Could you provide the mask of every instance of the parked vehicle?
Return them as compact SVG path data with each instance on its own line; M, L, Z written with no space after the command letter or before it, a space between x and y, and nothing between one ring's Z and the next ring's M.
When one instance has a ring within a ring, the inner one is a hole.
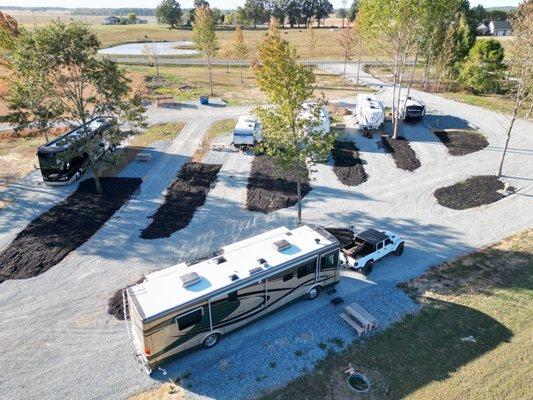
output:
M401 119L407 121L411 120L417 122L421 120L425 116L426 106L421 100L415 99L411 97L407 97L403 96L400 100L399 114Z
M351 242L342 247L341 254L341 262L347 267L356 271L360 271L365 275L369 275L372 271L374 263L380 259L390 254L399 256L403 253L405 242L396 234L386 231L381 231L371 228L360 233L356 234Z
M259 142L261 138L260 133L260 124L257 119L257 118L251 115L244 115L240 116L234 129L233 142L234 146L238 148L246 148L251 147L255 145Z
M330 117L328 109L325 107L321 107L318 117L319 119L316 130L320 130L322 134L330 133ZM316 116L312 114L311 110L316 106L316 102L309 101L311 102L304 102L302 105L303 110L300 114L299 117L305 120L311 121L316 120Z
M315 299L320 291L339 282L339 241L322 228L305 225L292 230L282 227L221 248L220 255L193 265L181 264L147 275L142 283L127 288L124 292L124 300L127 326L136 350L135 356L148 373L155 367L171 357L178 356L187 350L214 347L223 336L256 320L298 299Z
M90 166L91 160L87 151L88 147L93 148L98 154L98 159L107 151L114 151L115 145L106 141L106 131L110 130L117 129L115 118L98 117L89 121L85 124L61 136L38 148L37 153L40 169L44 182L48 184L69 184L74 180L78 180L88 167ZM88 141L90 146L87 145Z
M358 122L359 129L368 130L378 130L383 123L385 118L385 107L383 102L378 100L373 94L358 94L357 96L356 115Z

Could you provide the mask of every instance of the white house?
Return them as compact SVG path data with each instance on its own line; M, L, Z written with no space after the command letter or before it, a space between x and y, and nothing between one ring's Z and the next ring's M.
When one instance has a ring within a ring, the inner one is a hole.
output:
M484 36L488 34L489 32L489 28L483 23L481 23L476 29L477 35L480 36Z
M511 34L512 29L511 25L509 21L491 21L489 24L489 30L492 36L510 36Z

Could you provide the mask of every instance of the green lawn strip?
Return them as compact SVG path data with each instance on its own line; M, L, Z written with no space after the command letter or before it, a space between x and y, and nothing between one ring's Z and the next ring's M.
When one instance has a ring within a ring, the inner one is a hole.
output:
M364 398L374 399L391 398L426 399L430 398L509 399L532 398L528 380L533 374L533 352L530 333L533 327L533 230L515 236L501 243L430 270L420 278L402 285L405 290L422 305L420 312L405 317L385 330L363 341L354 342L342 354L330 354L317 364L314 371L265 396L264 399L306 399L312 392L313 398L336 399L354 398L347 385L347 377L344 373L350 362L358 372L366 373L372 382L371 392Z

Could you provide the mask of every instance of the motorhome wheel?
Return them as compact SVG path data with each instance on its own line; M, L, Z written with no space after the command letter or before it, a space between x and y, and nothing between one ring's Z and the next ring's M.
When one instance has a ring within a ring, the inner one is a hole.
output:
M312 300L316 298L319 294L320 293L320 289L317 285L309 290L307 295L308 299Z
M214 347L219 341L220 339L220 334L216 333L212 333L205 338L202 343L203 347L207 349L210 348Z

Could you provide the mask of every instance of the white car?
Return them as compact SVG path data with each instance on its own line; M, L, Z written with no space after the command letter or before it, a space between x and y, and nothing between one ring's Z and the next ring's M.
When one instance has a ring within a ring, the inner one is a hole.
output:
M354 236L352 241L341 248L341 261L345 267L361 272L365 275L369 275L372 271L374 263L380 259L390 254L400 256L403 252L405 242L396 234L386 231L380 231L370 228Z

